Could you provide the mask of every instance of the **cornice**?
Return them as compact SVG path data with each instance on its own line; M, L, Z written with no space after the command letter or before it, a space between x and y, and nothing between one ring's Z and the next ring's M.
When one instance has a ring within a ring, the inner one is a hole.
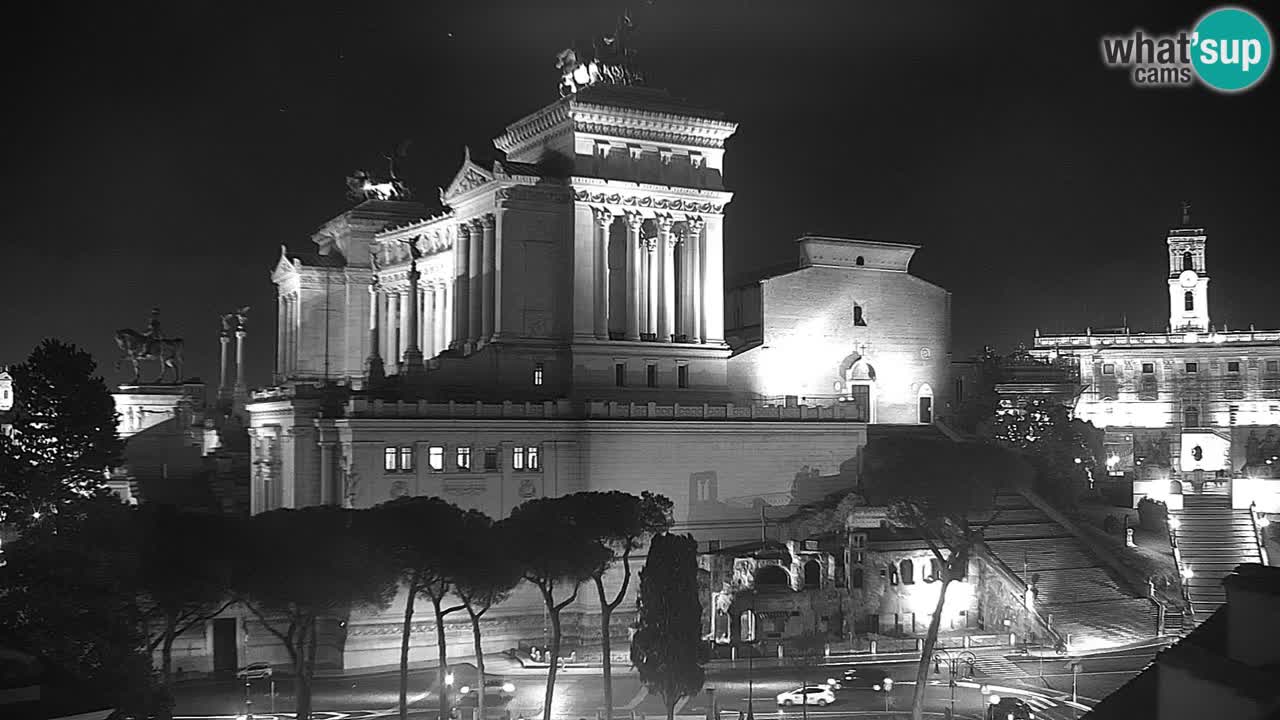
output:
M570 123L569 99L565 98L549 105L507 126L506 132L493 141L496 148L506 153L510 154L522 145L545 135L556 126Z
M710 215L723 215L725 207L731 197L731 193L716 193L711 198L699 192L667 187L651 190L640 187L633 189L622 189L608 186L592 187L579 187L578 178L574 178L574 199L579 202L640 211L669 212Z

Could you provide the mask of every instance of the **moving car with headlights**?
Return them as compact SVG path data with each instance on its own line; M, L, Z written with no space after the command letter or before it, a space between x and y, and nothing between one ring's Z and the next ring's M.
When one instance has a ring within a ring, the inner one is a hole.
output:
M776 701L779 706L808 705L825 706L835 701L834 691L826 685L812 685L803 687L777 695Z
M871 667L853 667L843 672L843 680L836 682L833 688L837 690L845 689L882 691L886 685L892 686L892 681L888 672L881 668Z
M998 702L990 706L988 717L992 720L1035 720L1035 716L1029 704L1017 698L1009 697L1001 697Z
M500 702L512 699L515 692L515 686L512 682L499 678L486 678L484 685L486 703L496 700ZM460 701L465 702L475 703L477 694L475 687L464 685L458 689Z
M273 676L273 669L267 662L257 662L248 665L240 669L237 673L237 677L244 680L265 678L269 678Z

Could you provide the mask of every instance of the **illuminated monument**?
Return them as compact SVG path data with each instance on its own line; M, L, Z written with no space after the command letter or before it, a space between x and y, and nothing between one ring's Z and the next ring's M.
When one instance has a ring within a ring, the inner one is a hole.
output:
M1280 331L1234 330L1211 322L1208 288L1210 273L1206 253L1207 231L1192 224L1189 205L1184 203L1180 223L1166 237L1169 322L1165 332L1143 333L1122 329L1071 335L1036 335L1033 355L1078 363L1081 381L1087 386L1076 405L1076 416L1107 430L1107 468L1115 475L1133 474L1135 501L1147 496L1180 507L1182 494L1208 487L1231 491L1235 507L1246 508L1253 502L1268 513L1280 511L1276 465L1280 460Z
M283 252L272 276L278 290L277 384L254 393L248 407L253 450L252 512L320 504L368 507L402 495L433 495L500 518L528 499L589 490L653 490L673 499L678 530L714 542L757 537L761 506L789 506L798 486L815 483L851 489L869 422L932 424L932 390L944 383L950 358L949 293L908 274L915 246L827 237L801 238L798 268L726 294L724 215L733 197L723 184L725 144L737 128L718 114L639 83L622 31L589 58L583 53L560 53L561 98L510 125L494 142L499 157L484 161L468 149L434 212L412 199L403 183L352 176L353 206L315 232L313 253ZM350 618L343 662L349 667L394 663L399 609L382 615ZM504 630L484 637L497 650L543 634L539 601L530 594L493 611Z

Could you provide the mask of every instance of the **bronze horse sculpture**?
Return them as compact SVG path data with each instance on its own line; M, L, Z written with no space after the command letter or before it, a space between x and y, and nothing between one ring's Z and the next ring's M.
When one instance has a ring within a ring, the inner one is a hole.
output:
M181 381L181 373L183 342L182 338L155 338L149 337L132 329L120 329L115 334L115 340L122 353L115 366L118 371L121 362L129 362L133 369L133 383L139 383L140 362L144 360L157 360L160 364L160 374L155 382L160 383L164 381L168 369L174 369L174 383Z

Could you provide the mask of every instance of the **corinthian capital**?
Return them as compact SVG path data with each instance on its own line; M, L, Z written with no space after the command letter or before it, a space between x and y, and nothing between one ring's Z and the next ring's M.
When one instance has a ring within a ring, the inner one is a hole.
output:
M655 220L660 231L664 236L668 236L675 222L674 218L668 215L664 215L662 216L658 216Z
M469 238L471 234L471 224L468 220L460 223L456 226L456 230L460 238Z
M644 218L639 212L626 212L626 221L630 230L638 234L644 222Z
M688 234L690 238L697 238L701 233L705 224L705 220L699 216L688 216L685 221Z
M606 208L598 207L592 207L592 211L594 219L600 229L608 229L614 221L615 217L611 211Z
M490 213L487 213L479 217L479 223L482 228L492 230L496 224L496 218L494 214Z

